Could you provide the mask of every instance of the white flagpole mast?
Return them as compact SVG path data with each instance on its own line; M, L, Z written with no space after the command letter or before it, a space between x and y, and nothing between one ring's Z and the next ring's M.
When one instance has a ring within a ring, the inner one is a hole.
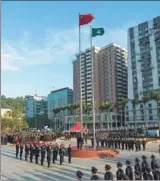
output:
M82 97L82 92L81 77L81 27L79 23L79 60L80 74L80 117L81 127L82 125L81 130L81 135L83 138L83 112ZM80 12L78 18L79 16L79 20L80 18ZM79 21L80 24L80 20Z
M93 141L94 149L95 151L96 147L95 142L96 144L95 138L96 140L95 135L95 122L96 118L95 109L95 104L94 89L94 59L93 55L92 40L92 26L90 26L90 39L91 53L91 62L92 66L91 64L92 76L92 112L93 126Z

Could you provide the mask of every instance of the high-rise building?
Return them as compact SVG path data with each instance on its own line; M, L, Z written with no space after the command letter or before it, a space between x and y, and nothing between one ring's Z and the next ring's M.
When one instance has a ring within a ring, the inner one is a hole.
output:
M150 92L156 90L160 90L160 16L148 21L144 22L128 29L128 99L138 99L140 103L129 102L126 107L126 121L132 126L136 125L140 127L146 126L146 127L150 126L154 126L158 123L159 118L157 110L158 106L157 102L155 100L151 100L143 102L143 97Z
M38 120L35 119L39 116L44 116L43 119L44 119L45 116L45 119L47 118L47 110L48 106L47 105L47 101L46 97L42 96L38 96L36 93L34 96L29 95L25 96L25 115L27 119L28 120L33 120L34 119L37 120L31 123L32 128L33 126L36 127L39 125L40 126L38 123ZM41 124L41 127L46 124L44 122L42 126Z
M53 110L57 108L57 107L66 106L73 103L73 90L67 87L65 88L64 88L52 91L51 91L50 95L49 93L47 98L48 102L48 117L52 122L53 123L52 126L54 129L64 129L65 125L65 117L68 113L68 111L66 110L61 111L57 114L55 116Z
M133 98L137 96L140 96L147 92L149 92L153 90L160 89L160 17L157 17L152 20L144 22L134 27L130 28L129 27L128 34L128 98Z
M90 49L86 49L86 51L81 53L81 70L80 67L79 58L79 54L76 55L76 59L73 62L73 87L74 91L73 98L74 103L80 103L80 70L81 72L81 89L82 101L88 103L92 102L92 74L91 70L92 66L91 57L91 51ZM94 65L94 83L95 97L95 101L99 101L99 97L97 89L98 87L98 68L97 64L98 58L98 53L99 49L94 47L93 49Z
M99 100L100 102L104 102L108 100L112 102L114 102L117 100L122 100L123 98L127 98L127 51L123 48L118 45L114 44L109 44L99 50L98 59L98 66L99 76L98 74L99 80Z
M113 43L101 48L93 47L93 60L94 82L93 84L94 88L95 110L98 116L100 111L99 108L99 104L103 102L108 101L114 102L123 98L127 98L127 53L125 49ZM80 70L81 72L81 81L82 101L87 102L92 102L92 74L91 70L92 66L91 57L91 49L87 49L81 53L81 68L79 61L79 54L76 55L76 59L73 62L73 88L74 92L73 97L74 103L80 102ZM93 124L90 122L88 126L89 127ZM105 125L106 123L106 118L104 118ZM101 118L97 118L97 120ZM79 112L76 113L79 114Z

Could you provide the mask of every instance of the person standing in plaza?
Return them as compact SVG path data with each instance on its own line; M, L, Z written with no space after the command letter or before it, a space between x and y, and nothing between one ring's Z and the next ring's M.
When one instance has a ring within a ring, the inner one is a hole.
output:
M40 147L37 145L36 144L35 151L35 158L36 164L38 164L38 160L40 151Z
M104 176L104 180L113 180L113 175L111 171L110 172L111 166L107 164L105 166L105 170L106 172Z
M54 145L52 145L52 163L55 163L56 153L56 149Z
M41 165L43 165L45 157L46 150L46 146L43 144L41 148Z
M140 172L141 174L141 170L140 161L138 158L135 158L135 163L134 170L139 172L136 173Z
M19 143L16 143L16 159L18 157L19 149L20 145L19 147Z
M126 160L126 166L127 164L126 170L126 174L129 178L129 180L133 180L133 169L132 169L130 160Z
M68 163L71 163L72 151L72 150L70 143L67 151L68 151Z
M59 147L57 143L56 142L55 149L55 160L57 161L58 154L59 150Z
M47 147L47 159L48 169L50 167L51 159L51 146L49 144Z
M116 175L117 180L122 180L124 171L123 171L122 167L123 167L122 163L118 162L117 164L117 168Z
M29 145L27 144L25 144L25 160L27 161L29 153Z
M149 168L147 160L147 158L144 154L142 157L142 166L141 166L143 174L143 178L144 180L144 175L147 167L148 168Z
M157 165L156 159L154 155L151 155L151 165L152 173L154 176L154 172L156 168L155 169L156 163Z
M146 148L146 140L144 138L142 141L143 149L144 152Z
M97 171L98 171L94 166L93 168L92 166L91 171L92 176L90 180L100 180L99 176L97 175Z
M30 161L32 164L33 156L33 146L34 145L30 144Z
M60 162L60 165L62 165L63 159L63 155L62 144L59 149Z
M20 144L20 161L22 158L23 152L23 148L24 148L22 144Z

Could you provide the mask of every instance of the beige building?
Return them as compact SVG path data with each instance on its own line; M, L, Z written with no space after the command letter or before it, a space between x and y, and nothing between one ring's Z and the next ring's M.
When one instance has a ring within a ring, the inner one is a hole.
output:
M113 43L101 48L93 47L93 57L94 65L93 69L94 73L94 84L95 108L98 120L99 118L100 112L99 108L99 104L108 100L114 102L123 98L127 98L127 53L125 49ZM80 70L81 72L81 82L82 100L85 102L92 102L92 86L91 57L91 53L90 49L86 49L85 51L81 53L81 68L79 61L79 54L76 55L76 59L73 62L73 99L74 103L80 103ZM79 111L77 110L76 114L79 114ZM105 122L105 116L102 116ZM101 123L96 123L99 124Z

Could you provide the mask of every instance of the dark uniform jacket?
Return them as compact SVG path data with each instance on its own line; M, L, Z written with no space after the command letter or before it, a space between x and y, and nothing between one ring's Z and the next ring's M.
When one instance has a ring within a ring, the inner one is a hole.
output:
M90 180L100 180L99 176L95 175L93 175Z
M151 167L153 171L157 168L155 168L156 164L156 161L157 160L153 159L151 161Z
M116 176L117 180L122 180L122 176L124 173L124 172L120 167L116 172Z
M133 170L131 166L127 166L126 169L126 175L130 178L128 179L133 180Z
M139 163L136 163L134 167L134 170L141 171L141 168Z
M104 176L104 180L113 180L113 174L110 172L106 172Z
M143 160L142 163L142 172L145 172L146 168L150 167L148 165L148 164L147 160Z

